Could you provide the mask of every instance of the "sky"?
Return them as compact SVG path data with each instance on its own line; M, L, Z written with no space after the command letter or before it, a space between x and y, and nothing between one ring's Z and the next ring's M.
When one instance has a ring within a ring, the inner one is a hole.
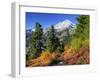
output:
M41 24L43 29L45 29L51 26L52 25L54 25L62 21L66 20L66 19L71 21L72 23L77 24L78 23L76 19L79 15L80 14L65 14L51 13L38 13L30 12L26 12L26 16L25 14L26 18L26 29L34 29L35 27L35 23L38 22Z

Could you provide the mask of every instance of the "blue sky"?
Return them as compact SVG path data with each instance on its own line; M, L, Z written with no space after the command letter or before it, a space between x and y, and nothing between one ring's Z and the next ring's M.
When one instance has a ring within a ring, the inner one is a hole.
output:
M36 21L37 22L39 22L42 26L43 29L45 29L51 26L52 25L54 25L58 23L67 19L71 21L72 23L77 24L78 23L76 19L79 15L80 14L63 14L49 13L36 13L30 12L26 12L26 29L34 29Z

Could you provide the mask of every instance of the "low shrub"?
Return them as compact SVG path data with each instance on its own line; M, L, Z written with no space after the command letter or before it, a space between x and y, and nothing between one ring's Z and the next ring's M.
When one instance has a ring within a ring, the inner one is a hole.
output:
M77 59L76 64L89 64L90 62L90 58L89 45L89 40L85 40L83 43L83 44L79 51L79 54L81 54L80 58Z
M71 64L69 65L76 64L89 64L90 61L89 56L90 58L89 53L89 40L84 40L82 43L82 45L78 50L74 48L70 47L66 47L65 45L65 50L63 54L64 62L66 62L66 64Z
M51 53L47 51L42 51L42 52L39 58L38 58L40 62L40 65L43 66L47 66L51 64L53 60L53 58Z
M71 47L69 48L65 46L65 50L63 54L64 61L68 62L66 61L71 58L73 55L77 53L77 51L73 48Z

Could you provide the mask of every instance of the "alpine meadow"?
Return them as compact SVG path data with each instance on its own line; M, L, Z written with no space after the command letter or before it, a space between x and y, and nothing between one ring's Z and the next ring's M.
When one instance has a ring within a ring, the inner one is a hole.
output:
M25 44L26 50L26 58L25 56L26 62L26 67L32 67L55 66L59 66L76 65L85 65L90 63L90 17L89 15L73 14L67 14L49 13L41 13L27 12L25 13L26 21L25 19L26 31L26 37L25 35L26 42L26 46Z

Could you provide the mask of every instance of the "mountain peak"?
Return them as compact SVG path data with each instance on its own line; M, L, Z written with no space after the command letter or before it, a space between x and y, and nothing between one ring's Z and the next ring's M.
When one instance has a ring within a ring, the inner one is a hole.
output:
M55 25L54 26L57 31L61 31L68 28L74 28L72 27L76 25L69 20L67 19L65 20L60 22Z

